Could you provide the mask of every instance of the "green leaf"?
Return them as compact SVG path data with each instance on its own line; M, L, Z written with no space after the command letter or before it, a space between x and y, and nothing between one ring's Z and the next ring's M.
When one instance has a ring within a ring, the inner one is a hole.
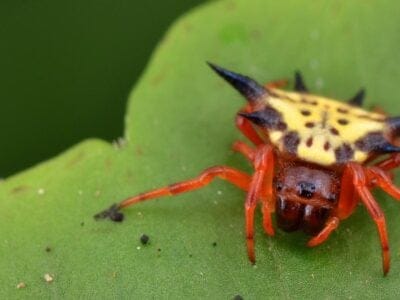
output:
M394 114L400 113L395 94L400 78L399 3L395 1L284 1L214 1L178 20L160 44L147 69L130 97L126 120L125 144L112 146L97 140L86 141L51 160L6 180L0 184L0 283L0 298L111 298L230 299L239 293L246 299L286 298L393 298L399 295L400 275L400 233L399 204L382 192L375 193L385 212L391 239L392 269L386 278L382 276L379 242L374 224L362 207L338 229L324 245L314 249L305 248L307 237L302 234L288 234L278 231L275 238L265 237L257 217L256 250L257 264L254 268L248 261L245 248L243 205L244 193L224 182L218 181L201 190L179 196L142 203L125 210L126 220L121 224L94 221L92 215L129 195L195 176L205 167L221 164L251 171L245 160L229 149L233 141L242 137L236 130L232 122L234 114L244 103L240 96L208 69L204 62L208 60L249 75L260 81L291 77L294 70L301 70L310 89L318 93L344 99L351 97L360 86L368 87L368 106L375 104ZM139 238L143 232L151 238L148 245L141 245ZM53 276L53 282L47 283L42 276L47 273ZM15 288L20 281L27 285L22 289Z

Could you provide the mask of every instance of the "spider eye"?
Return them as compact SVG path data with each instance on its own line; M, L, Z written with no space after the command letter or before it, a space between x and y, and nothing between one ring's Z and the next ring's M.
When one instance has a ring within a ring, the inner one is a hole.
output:
M306 198L312 198L314 193L315 193L316 188L314 184L313 183L305 182L299 182L298 187L298 192L299 196Z

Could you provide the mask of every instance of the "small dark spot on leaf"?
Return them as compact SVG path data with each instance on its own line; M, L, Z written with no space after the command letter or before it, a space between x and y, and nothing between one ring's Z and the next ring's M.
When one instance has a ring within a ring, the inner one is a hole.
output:
M52 250L50 246L47 246L45 249L46 252L51 252L51 250Z
M124 216L120 211L119 213L119 208L118 204L114 204L107 209L96 214L94 217L96 220L110 218L112 221L117 222L122 222L124 218Z
M233 300L244 300L244 298L240 295L235 295L233 298Z
M82 221L80 224L82 227L86 224Z
M305 116L307 116L311 115L311 112L308 110L301 110L301 114Z
M30 187L29 186L19 185L21 186L14 187L11 191L12 194L15 194L23 192L29 190Z
M157 251L160 252L161 252L161 248L158 248Z
M217 242L213 242L212 245L214 247L218 246L217 245Z
M337 107L337 112L341 113L346 114L348 113L348 109L340 107L338 109Z
M124 218L124 215L120 212L116 212L110 215L110 219L115 222L122 222Z
M315 123L313 122L306 122L305 125L307 128L313 128L315 125Z
M142 234L140 238L141 243L144 245L148 244L149 240L149 236L145 234Z

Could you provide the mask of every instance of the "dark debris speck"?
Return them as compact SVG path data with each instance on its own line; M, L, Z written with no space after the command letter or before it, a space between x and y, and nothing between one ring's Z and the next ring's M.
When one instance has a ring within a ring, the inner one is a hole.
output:
M142 234L140 238L141 243L144 245L148 244L149 240L149 236L145 234Z
M112 221L117 222L122 222L124 218L124 215L120 212L114 212L113 214L109 214L111 215L109 216Z
M95 215L94 217L96 220L110 218L112 221L117 222L122 222L124 218L124 214L119 211L119 205L117 204L113 204L112 206L105 210Z

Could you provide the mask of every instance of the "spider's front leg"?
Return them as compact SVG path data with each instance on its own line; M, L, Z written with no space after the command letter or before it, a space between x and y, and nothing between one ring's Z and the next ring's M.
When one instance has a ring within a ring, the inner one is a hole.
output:
M376 184L391 194L396 194L400 199L400 191L392 184L390 179L384 171L377 167L365 168L358 164L354 163L347 163L345 172L350 172L353 179L352 181L356 192L360 198L361 201L376 224L379 236L381 241L382 257L383 271L385 276L387 274L390 268L390 253L385 217L381 209L369 190L369 182L372 180L376 180Z
M332 214L325 223L325 227L315 236L308 241L307 246L312 247L318 246L327 240L332 232L339 226L340 220L349 217L354 211L358 202L358 198L354 188L353 179L353 174L346 167L341 180L341 185L339 199L336 210Z
M263 223L263 227L266 234L270 236L274 236L274 229L272 224L271 213L273 209L274 205L270 203L273 201L273 165L267 172L266 172L263 185L262 183L263 190L260 194L260 198L262 203ZM242 154L254 165L257 152L257 150L240 141L236 141L233 145L233 150L238 152ZM271 161L271 166L273 163Z
M235 123L238 129L255 145L261 145L265 143L265 142L254 128L251 122L247 119L240 115L240 113L246 112L250 112L251 107L252 106L248 105L238 112L235 118Z
M255 264L254 239L254 212L259 199L267 199L262 202L272 199L268 197L269 193L272 193L272 184L274 165L274 155L273 148L269 145L260 145L255 152L254 163L255 172L252 177L245 203L245 213L246 235L248 256L251 262ZM263 203L264 224L264 228L269 235L273 235L273 230L268 205Z
M95 215L95 219L102 219L109 218L114 221L122 221L123 217L122 213L119 211L123 208L145 201L165 196L171 196L190 191L201 188L210 183L214 179L218 177L227 181L248 192L250 186L251 178L249 175L245 173L227 166L216 166L205 170L196 178L180 182L144 193L139 194L133 197L128 198L117 204L113 204L111 207Z

